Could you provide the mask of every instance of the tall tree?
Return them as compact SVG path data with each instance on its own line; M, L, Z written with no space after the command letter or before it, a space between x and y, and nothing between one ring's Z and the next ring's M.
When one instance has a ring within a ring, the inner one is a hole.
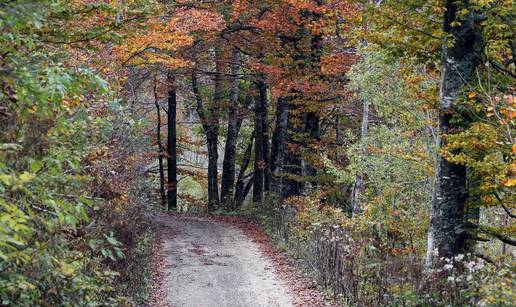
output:
M246 177L253 174L245 175L251 161L253 143L254 139L254 133L252 133L251 138L248 143L245 150L237 179L235 188L234 205L233 209L237 209L241 207L253 183L253 178L249 179L247 183L245 181Z
M446 137L459 131L464 125L465 120L457 109L457 102L464 89L465 85L470 81L479 63L482 34L476 23L478 17L473 6L469 0L460 1L448 0L445 3L445 11L443 28L446 40L442 50L441 79L439 101L439 130L441 137L439 147L446 146ZM466 182L466 165L451 162L440 154L437 159L434 194L430 214L430 226L428 234L428 248L426 260L427 268L435 265L440 257L452 257L464 251L466 245L467 233L465 217L465 206L468 196Z
M312 157L318 153L313 149L313 144L318 142L320 139L320 118L317 107L312 107L318 105L316 100L311 102L308 102L310 110L304 116L305 133L308 139L306 142L306 153L313 156ZM321 69L320 71L321 58L323 51L323 45L322 34L319 30L314 33L310 33L310 54L306 57L306 61L305 65L313 76L313 83L318 82L321 77ZM309 157L303 160L303 176L306 176L313 186L316 184L315 176L317 175L317 171ZM325 3L323 0L316 0L316 7L311 11L309 10L302 13L311 22L318 24L322 16L315 9Z
M264 127L264 121L263 117L265 116L264 103L262 94L262 90L260 88L260 83L258 80L257 84L259 92L259 96L254 99L255 103L254 107L255 121L254 126L255 146L253 186L253 202L259 203L263 200L264 184L265 165L265 161L264 142L267 140L264 140L264 131L267 127Z
M360 200L363 182L363 174L360 173L356 175L351 197L352 216L353 218L360 214L363 210ZM369 104L367 100L363 100L362 105L363 105L362 116L361 128L360 133L359 146L360 154L363 155L364 153L364 145L367 134L368 129L369 117Z
M275 194L280 195L283 189L283 179L282 175L284 167L286 155L288 154L287 149L286 137L287 135L288 113L288 102L285 97L280 97L277 101L275 120L275 128L273 133L271 151L270 164L269 168L271 172L271 189Z
M268 192L270 189L270 181L271 173L269 165L270 155L270 147L269 132L268 125L269 127L268 116L268 109L267 90L267 86L264 80L264 77L260 77L257 81L257 85L259 93L259 98L261 106L262 136L263 155L264 181L264 192Z
M211 210L215 209L219 203L218 180L218 136L219 130L218 111L214 110L213 101L207 109L204 105L203 98L199 89L197 73L192 71L191 78L193 91L196 101L197 106L196 109L202 124L206 137L208 153L208 209Z
M158 82L156 77L154 83L153 90L157 121L156 122L156 142L158 146L158 159L159 167L160 189L160 193L162 206L165 207L167 203L165 188L164 165L164 157L165 155L164 148L161 137L161 106L159 102L157 87Z
M168 210L173 210L177 208L177 188L178 190L177 182L177 134L176 123L177 101L176 78L172 73L169 73L168 78L168 84L169 88L168 95L168 114L167 128L168 132L167 141L167 173L168 177L167 192L167 198Z
M305 123L304 132L307 137L306 146L307 148L305 149L306 155L311 155L307 157L308 158L303 160L303 174L306 178L310 182L312 186L316 186L316 180L317 170L311 161L317 153L312 146L320 140L320 118L317 112L309 112L305 114L304 119Z
M230 99L228 109L228 121L226 141L223 164L223 170L221 182L221 200L223 204L234 201L232 199L234 191L235 179L236 148L239 126L238 114L239 82L238 76L239 66L239 52L237 49L233 49L231 63L231 77L232 79L230 93Z
M281 195L282 199L293 196L297 196L302 194L305 188L303 178L303 167L301 155L302 146L297 137L303 132L301 127L302 119L299 118L299 107L293 101L289 99L287 122L286 137L287 155L286 153L284 168L283 167L285 173L283 188Z

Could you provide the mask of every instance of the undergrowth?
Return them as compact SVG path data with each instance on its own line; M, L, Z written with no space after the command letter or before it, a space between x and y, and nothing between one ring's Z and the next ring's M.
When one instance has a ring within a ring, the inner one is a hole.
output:
M244 213L259 218L267 232L282 249L306 271L308 277L316 281L321 289L340 305L347 306L510 306L516 297L514 291L515 269L508 259L498 259L495 265L469 255L460 255L452 259L442 259L442 268L432 271L424 271L424 254L416 249L402 250L403 242L391 234L387 234L375 224L367 221L351 221L345 214L333 208L323 208L307 197L299 197L279 206L274 199L269 199L258 206L250 205L243 209Z

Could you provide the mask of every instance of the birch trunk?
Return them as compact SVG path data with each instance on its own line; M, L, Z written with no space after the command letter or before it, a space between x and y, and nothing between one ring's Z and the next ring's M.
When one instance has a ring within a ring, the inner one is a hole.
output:
M352 219L361 214L362 214L363 210L360 200L363 184L363 174L359 173L356 177L352 192ZM367 136L369 119L369 105L368 101L364 100L363 103L363 111L362 116L361 131L359 147L360 154L363 156L365 153L364 143Z
M444 33L454 39L452 44L443 43L439 108L439 131L441 137L457 132L465 124L452 119L455 115L461 118L456 109L456 102L463 91L464 87L471 78L479 62L478 47L481 41L481 37L475 25L475 16L474 9L468 0L461 1L447 0L445 4L446 10L444 21ZM443 156L439 155L437 159L434 193L430 213L430 226L428 234L428 244L426 262L426 267L430 268L437 264L440 257L452 257L465 251L467 235L465 216L465 204L468 198L466 182L466 167L446 160ZM459 18L458 10L468 9L468 13ZM446 139L439 139L439 148L443 148L446 144ZM458 21L461 25L452 25Z

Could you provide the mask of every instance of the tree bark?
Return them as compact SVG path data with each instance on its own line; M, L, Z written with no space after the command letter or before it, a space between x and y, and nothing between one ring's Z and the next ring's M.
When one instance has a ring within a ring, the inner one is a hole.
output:
M281 195L283 188L283 179L282 174L284 170L284 164L287 153L287 144L286 140L288 124L288 103L286 99L282 97L280 97L277 102L276 117L275 128L273 133L270 163L271 179L271 187L273 192L278 195Z
M208 155L208 210L212 211L212 210L216 209L219 203L218 184L218 136L219 128L218 115L213 106L211 106L207 111L204 106L203 100L198 85L197 76L195 72L192 72L192 87L197 105L196 110L198 114L206 136Z
M289 197L301 195L304 191L303 170L301 154L300 149L301 151L302 145L296 139L296 135L299 135L303 131L296 122L301 121L298 117L297 111L298 107L289 101L288 112L286 135L286 144L287 148L286 153L284 169L285 173L284 182L281 199L284 199Z
M246 182L244 186L241 193L239 193L235 200L235 209L238 209L242 207L244 203L246 198L250 191L253 185L254 180L252 178Z
M153 91L154 95L154 100L156 111L157 118L156 129L156 142L158 146L158 159L159 167L160 185L160 189L161 203L163 208L166 208L167 202L165 188L164 165L163 161L164 157L164 149L163 144L161 138L161 105L160 107L157 91L157 81L155 78L154 83Z
M318 142L320 139L320 128L319 115L315 112L309 112L305 114L305 133L309 136L309 140L307 140L307 145L305 149L308 154L313 157L318 154L312 147L314 142ZM305 159L303 162L303 175L308 182L310 182L311 186L314 187L316 186L316 182L315 178L317 174L317 171L310 161Z
M453 46L448 46L446 41L443 45L439 107L439 131L441 136L456 133L464 124L452 119L455 115L461 117L456 110L455 105L456 101L461 94L466 83L470 80L479 62L479 46L481 42L481 35L475 25L475 15L473 6L466 0L462 1L446 0L446 10L444 20L444 33L454 39ZM468 198L466 183L466 166L450 162L440 154L437 158L435 184L432 205L430 212L430 226L428 234L428 244L426 262L426 267L430 268L436 265L440 257L445 257L449 258L465 251L467 234L465 216L465 204ZM463 16L459 17L458 10L468 9L468 13ZM446 145L446 138L439 140L440 149ZM460 25L453 25L454 21L459 21Z
M362 190L363 182L363 173L357 173L356 177L352 192L352 197L351 201L352 205L352 218L354 218L362 213L363 210L360 199ZM364 149L365 138L367 137L369 117L369 105L368 101L364 100L363 103L363 111L362 116L361 131L359 143L359 151L362 157L365 153L365 147Z
M262 202L263 198L264 182L264 174L265 170L264 161L264 135L263 118L264 114L262 98L261 95L255 99L255 104L254 108L255 114L255 126L254 130L255 140L255 157L254 161L253 192L253 202L258 203Z
M209 205L208 207L210 211L215 210L218 206L219 202L218 181L218 138L216 134L210 133L207 137L207 146L209 158L208 161L208 201Z
M341 103L338 108L338 111L336 115L335 116L334 126L335 132L335 144L340 145L342 145L342 136L340 126L340 114L344 114L344 111L342 107L343 106L342 103Z
M270 154L270 150L268 126L268 120L267 116L268 112L267 94L267 87L263 79L259 79L258 84L259 96L261 105L262 137L263 154L264 180L264 184L263 186L264 192L268 192L270 189L270 182L271 172L269 166Z
M221 184L221 202L229 206L233 201L232 196L233 198L235 179L236 144L240 124L237 117L238 97L239 96L238 85L239 81L237 76L238 72L239 50L233 49L232 56L231 72L232 78L230 100L228 110L228 123L224 157L223 164L223 170Z
M177 97L176 90L176 83L175 76L169 74L168 79L170 88L168 94L168 118L167 154L167 171L168 179L167 192L168 210L177 209L177 141L176 118Z
M250 163L251 159L254 136L253 132L253 136L250 140L248 144L244 153L242 164L241 164L236 184L235 189L234 204L233 209L237 209L241 207L249 191L246 192L245 175ZM248 181L252 181L252 179Z

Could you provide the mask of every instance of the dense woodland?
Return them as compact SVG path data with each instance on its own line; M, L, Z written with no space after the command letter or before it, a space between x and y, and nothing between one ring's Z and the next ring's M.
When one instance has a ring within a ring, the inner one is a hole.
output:
M261 220L271 237L316 280L327 297L344 306L512 305L515 300L516 131L516 62L516 12L513 0L170 0L0 0L0 304L16 306L138 306L144 304L154 217L164 211L246 215Z

